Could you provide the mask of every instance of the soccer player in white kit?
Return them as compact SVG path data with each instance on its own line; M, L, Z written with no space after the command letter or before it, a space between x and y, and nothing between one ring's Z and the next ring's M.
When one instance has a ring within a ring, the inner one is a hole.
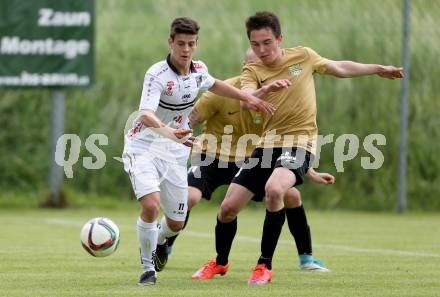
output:
M197 46L198 33L199 27L196 21L186 17L180 17L172 22L168 41L170 52L166 59L151 66L145 74L139 112L126 136L123 157L125 170L129 175L136 196L142 208L137 223L137 232L140 245L141 259L143 272L137 284L144 285L152 285L156 283L155 255L157 246L166 243L166 238L176 235L183 227L187 209L187 162L194 139L188 126L188 117L199 91L209 90L214 93L227 97L231 97L242 101L256 110L268 113L274 113L273 106L250 94L246 93L212 77L208 72L206 65L200 61L192 61L192 56ZM162 208L164 215L158 227L157 220L160 208Z

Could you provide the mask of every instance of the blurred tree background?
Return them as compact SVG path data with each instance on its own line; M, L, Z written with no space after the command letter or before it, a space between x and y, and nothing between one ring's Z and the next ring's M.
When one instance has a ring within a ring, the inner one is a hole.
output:
M96 0L96 85L86 90L66 90L67 105L65 133L76 133L82 140L81 157L74 167L74 177L64 181L64 188L70 196L93 195L118 200L134 199L130 183L121 163L112 158L121 156L123 145L123 132L127 117L138 108L144 73L150 65L164 58L168 52L167 39L170 22L177 16L190 16L197 20L201 27L195 59L203 60L209 67L210 73L221 80L239 74L244 53L248 46L244 23L248 16L260 10L270 10L279 15L282 23L285 48L301 45L313 48L322 56L335 60L353 60L366 63L401 65L402 0L280 0L274 1L252 0L242 1L224 0L220 1L134 0L128 1ZM397 177L399 134L399 100L400 82L382 79L376 76L351 79L339 79L328 76L316 76L319 134L334 134L334 139L345 133L358 135L361 144L358 156L344 164L345 172L337 172L333 161L334 145L323 146L318 170L330 172L336 176L337 183L329 188L308 183L301 187L303 199L308 206L325 209L339 208L390 211L396 208L398 181ZM440 70L436 62L440 53L440 1L412 0L411 11L411 46L408 178L408 208L416 210L440 210L440 159L436 157L440 149L440 85L433 81L440 76ZM2 88L0 104L0 197L38 197L41 201L47 191L49 160L50 102L48 90L38 89L15 91ZM108 135L109 145L101 147L107 157L106 165L100 170L86 170L82 165L82 157L91 156L84 146L85 139L94 132ZM363 138L372 133L385 134L387 144L379 147L386 159L379 170L366 170L361 167L361 158L370 156L362 147ZM223 195L224 188L216 193L218 201Z

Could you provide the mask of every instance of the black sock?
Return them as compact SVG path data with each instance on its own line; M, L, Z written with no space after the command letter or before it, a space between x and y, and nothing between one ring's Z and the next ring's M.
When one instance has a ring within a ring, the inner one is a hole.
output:
M231 249L232 243L236 233L237 229L237 217L232 221L228 223L223 223L219 221L217 216L217 224L215 230L215 235L216 239L215 240L217 256L216 261L217 265L226 265L228 262L228 257Z
M263 230L261 245L261 256L258 261L258 264L265 263L268 269L272 269L272 260L283 225L285 221L285 209L281 209L280 211L272 212L266 210L266 215L264 223Z
M312 255L312 247L311 234L306 215L303 205L299 207L295 208L287 208L286 213L289 229L295 240L298 252L299 255L306 254Z
M167 238L167 244L168 246L172 246L173 245L175 240L178 236L180 234L177 234L171 237ZM190 212L188 209L186 216L184 224L182 230L186 227L189 217L190 213Z
M259 258L257 263L260 264L265 264L267 268L267 269L271 270L272 268L272 258L264 258L260 256L260 258Z

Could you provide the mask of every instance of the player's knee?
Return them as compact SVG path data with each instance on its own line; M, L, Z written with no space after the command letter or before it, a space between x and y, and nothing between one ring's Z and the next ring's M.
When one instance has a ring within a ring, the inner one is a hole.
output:
M282 187L275 185L266 185L265 190L266 196L266 200L273 201L282 201L284 195L284 191Z
M168 220L167 223L168 227L174 232L177 232L183 229L184 223L184 221L172 221Z
M266 208L270 211L274 211L279 210L279 209L284 207L284 202L283 200L284 192L282 188L278 186L274 185L266 185Z
M220 209L219 217L222 222L228 222L234 220L238 213L238 209L234 204L227 201L224 201L221 206Z
M159 212L160 208L160 203L158 200L154 199L146 198L142 198L140 201L141 208L141 212L146 215L149 214L154 214Z
M295 208L301 206L302 203L301 196L300 192L294 188L293 188L285 195L284 199L284 203L287 208Z

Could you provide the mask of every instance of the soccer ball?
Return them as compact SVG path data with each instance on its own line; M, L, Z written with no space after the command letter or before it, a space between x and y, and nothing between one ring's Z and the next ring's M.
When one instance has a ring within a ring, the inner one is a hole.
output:
M119 229L115 223L109 219L100 217L98 218L94 218L88 221L83 227L80 234L80 238L83 248L90 254L95 257L103 257L107 256L111 254L117 249L119 242L120 236Z

